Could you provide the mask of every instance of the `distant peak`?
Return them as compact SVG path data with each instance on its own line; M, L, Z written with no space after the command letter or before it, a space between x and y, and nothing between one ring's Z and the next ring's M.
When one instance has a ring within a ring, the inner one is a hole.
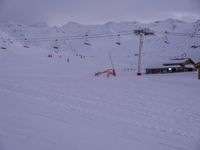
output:
M133 24L141 24L139 22L135 21L121 21L123 22L119 22L119 24L126 24L124 25Z
M40 22L36 23L29 26L34 27L45 28L50 26L45 22Z
M164 20L158 21L153 22L155 23L187 23L185 22L184 21L172 18L169 18Z
M66 24L61 27L80 27L82 25L76 22L71 21Z
M115 24L115 22L110 21L108 22L107 22L103 25L109 26Z

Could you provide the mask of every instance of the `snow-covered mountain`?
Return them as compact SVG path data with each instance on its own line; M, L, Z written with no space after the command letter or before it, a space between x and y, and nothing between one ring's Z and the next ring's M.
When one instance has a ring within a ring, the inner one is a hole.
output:
M100 25L82 25L74 22L70 22L65 25L61 27L50 27L44 23L40 23L30 26L17 23L0 23L0 30L6 32L10 36L14 38L18 41L22 43L26 47L35 46L39 47L44 48L47 53L54 53L55 51L61 55L73 52L76 55L85 55L98 57L95 61L101 62L103 68L108 65L108 51L112 52L113 57L116 67L117 68L121 69L125 67L129 67L135 69L137 65L137 58L139 41L139 37L133 34L128 35L119 37L120 39L116 36L111 36L111 37L84 39L85 34L89 35L104 34L113 33L113 34L124 31L129 31L140 28L149 28L153 31L156 31L154 36L145 37L144 43L143 56L143 68L153 66L160 66L164 62L170 61L169 59L177 57L190 57L196 61L200 61L200 46L199 42L200 24L199 20L193 23L188 23L181 21L173 19L167 19L167 20L152 22L154 23L144 24L136 22L120 22L118 23L110 22ZM75 39L71 40L66 37L79 36L84 38L82 39ZM84 44L86 40L92 45L89 46ZM183 36L175 35L177 33L183 33ZM121 45L116 45L116 41L120 41ZM175 34L168 34L169 33L175 33ZM192 35L199 35L195 36Z
M32 25L25 25L13 22L0 24L0 146L0 150L98 150L199 150L200 146L200 109L199 93L200 85L197 79L197 72L170 74L136 76L138 56L139 38L133 33L133 29L144 28L150 28L156 35L145 37L142 55L142 68L160 66L164 63L173 61L172 58L190 57L196 61L200 61L200 39L199 35L200 21L188 23L172 19L147 24L143 24L136 22L122 22L118 23L110 22L100 25L82 25L74 22L70 22L62 27L50 27L44 23L39 23ZM116 78L97 77L93 75L98 71L103 71L112 67L107 52L111 52L114 66L117 74ZM94 38L89 36L98 34L103 35L113 35ZM123 31L129 31L127 35L116 35Z

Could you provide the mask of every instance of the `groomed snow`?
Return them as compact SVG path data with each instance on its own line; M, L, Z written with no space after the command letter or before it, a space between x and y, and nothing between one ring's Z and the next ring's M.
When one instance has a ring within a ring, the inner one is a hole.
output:
M22 49L14 50L10 49L9 51L2 51L0 57L0 142L0 150L67 150L130 150L134 149L141 150L151 150L155 149L164 150L198 150L200 147L200 103L199 94L200 84L197 79L197 72L163 75L144 75L138 78L134 72L121 73L115 78L109 78L103 77L97 78L93 76L96 67L91 65L91 60L78 60L68 63L63 59L49 59L41 51L36 52L35 49Z
M139 37L132 35L121 38L122 46L116 46L116 37L101 39L90 39L91 45L90 47L83 45L84 40L70 41L60 41L56 44L55 41L39 42L31 41L18 43L14 39L30 37L39 37L65 35L84 35L89 29L91 34L111 32L115 32L126 29L128 30L142 25L136 22L108 23L103 25L91 26L84 26L72 22L60 28L56 28L49 27L44 24L37 24L32 27L14 23L10 24L0 24L0 29L7 33L0 32L0 44L8 49L0 49L0 150L200 150L200 100L199 96L200 82L197 78L197 72L156 75L148 75L136 76ZM174 36L168 36L167 39L171 44L165 43L166 37L158 34L152 37L146 37L142 55L142 69L144 73L145 67L161 67L163 63L171 63L170 59L186 54L197 62L200 60L200 47L194 49L190 47L193 45L199 45L199 38L195 37L185 36L178 37ZM156 30L178 32L197 32L200 25L198 21L192 24L188 24L170 19L163 21L147 25ZM111 52L114 64L117 74L116 78L106 78L105 76L95 77L95 72L102 71L111 67L108 57L108 51ZM52 49L55 44L62 49L58 52ZM52 58L47 57L50 53L54 54ZM29 48L25 48L23 44L28 44Z

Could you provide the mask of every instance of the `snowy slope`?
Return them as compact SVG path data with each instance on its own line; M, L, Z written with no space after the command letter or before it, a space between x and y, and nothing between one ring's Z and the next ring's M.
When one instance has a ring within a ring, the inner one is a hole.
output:
M197 62L200 60L200 52L199 37L188 36L174 36L170 34L164 34L165 31L173 33L190 33L199 34L200 26L199 20L193 23L186 23L178 20L172 19L166 19L168 20L158 21L153 23L147 24L143 24L136 22L123 22L117 23L111 22L101 25L82 25L74 22L70 22L62 27L50 27L43 23L35 24L31 26L24 25L15 23L5 23L0 25L0 30L2 30L18 40L24 45L30 45L37 46L41 47L45 49L47 53L52 53L55 51L54 47L56 46L60 49L56 51L62 52L58 55L63 55L64 52L67 55L73 51L77 55L94 56L96 63L102 64L102 66L96 66L104 68L109 65L108 55L108 51L112 52L113 57L116 68L121 69L127 68L132 68L135 70L137 67L139 37L134 35L135 34L120 37L121 46L116 45L117 37L113 37L97 38L88 39L91 46L84 45L85 39L67 40L60 39L60 37L79 36L83 36L86 34L91 35L109 33L116 33L122 31L132 30L137 29L141 27L147 27L154 31L156 31L155 36L149 37L145 37L143 52L143 69L147 67L160 66L166 62L170 62L170 59L184 56L185 57L190 57ZM193 48L194 45L197 48Z
M2 50L6 50L10 48L10 47L14 47L18 45L21 45L15 41L14 38L10 37L5 33L1 31L0 32L0 49Z
M6 33L0 32L1 44L5 40L12 39L15 44L9 44L7 49L1 49L0 56L0 150L56 150L64 150L68 149L73 150L130 150L134 149L141 150L151 150L155 149L164 150L199 150L200 146L200 110L199 92L200 86L196 72L165 75L145 75L138 77L134 73L137 65L137 57L139 37L133 35L122 37L122 46L115 45L116 37L112 37L99 39L89 39L91 46L84 45L84 40L64 41L44 41L32 41L24 43L19 43L14 40L19 38L40 37L51 37L67 35L79 35L112 32L114 32L141 26L148 26L154 30L173 31L171 22L177 25L176 32L191 32L197 28L199 21L191 24L169 20L158 22L147 25L142 25L136 22L110 23L94 26L86 26L71 22L61 28L49 27L43 24L28 26L13 23L11 26L1 24L0 29ZM199 43L199 38L191 37L182 37L168 36L169 45L164 42L165 38L164 34L157 34L154 36L145 38L145 43L143 51L143 67L160 65L171 58L187 53L188 56L198 61L200 48L191 48L191 45ZM102 77L98 78L94 77L94 72L110 68L110 62L108 58L108 51L112 52L113 60L114 64L117 69L117 78L111 78ZM52 49L53 45L60 48L58 52ZM47 58L48 53L53 53L53 58ZM133 71L127 71L126 68L133 68ZM23 47L29 44L29 48Z
M0 127L1 150L7 150L18 149L22 150L29 149L47 150L60 149L73 149L71 150L92 149L99 150L103 149L128 150L134 149L145 150L153 149L172 150L176 149L197 150L199 149L200 114L199 109L200 106L198 93L200 86L196 79L197 73L191 73L187 74L144 76L139 78L133 74L122 75L116 78L96 78L90 75L93 70L81 61L78 65L71 63L70 64L58 61L51 61L35 54L31 54L24 51L22 55L16 55L7 54L1 55L1 61L0 65L1 69L0 82L0 118L1 122Z

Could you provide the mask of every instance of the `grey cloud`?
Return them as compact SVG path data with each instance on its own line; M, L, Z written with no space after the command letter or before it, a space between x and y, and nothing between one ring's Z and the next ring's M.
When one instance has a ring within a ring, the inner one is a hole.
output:
M43 20L53 24L61 25L69 21L74 21L86 24L90 24L101 23L108 21L127 21L132 20L147 21L151 21L160 19L164 19L167 17L174 17L180 19L184 19L187 21L192 21L193 19L197 19L200 14L200 0L152 0L154 1L146 0L0 0L1 7L0 14L0 20L16 20L24 22L34 22Z

